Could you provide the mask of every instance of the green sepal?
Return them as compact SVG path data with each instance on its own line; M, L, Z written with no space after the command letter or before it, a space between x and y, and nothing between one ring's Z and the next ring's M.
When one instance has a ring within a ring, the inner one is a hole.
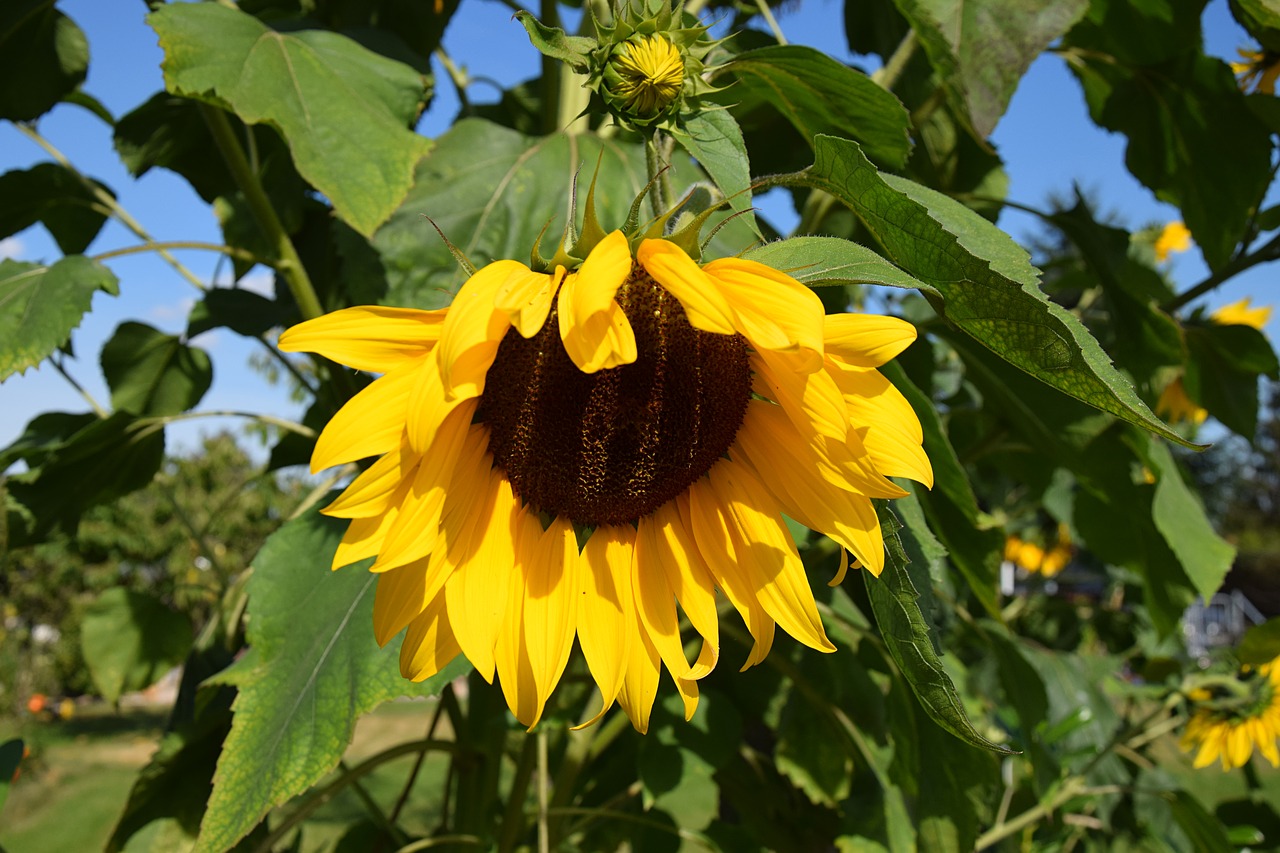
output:
M519 11L514 16L527 31L532 45L544 55L564 62L579 73L587 73L589 69L588 61L591 54L597 47L597 42L591 38L567 35L562 29L543 25L528 11Z

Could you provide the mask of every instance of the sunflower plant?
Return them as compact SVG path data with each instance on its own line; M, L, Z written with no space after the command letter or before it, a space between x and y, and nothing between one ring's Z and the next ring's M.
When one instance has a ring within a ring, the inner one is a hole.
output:
M961 15L898 0L846 0L842 21L855 63L788 40L788 10L760 4L621 0L514 7L512 27L540 73L495 95L445 34L486 26L481 4L226 0L150 5L164 90L116 117L93 96L85 31L54 2L0 14L5 129L48 161L0 174L0 239L44 228L58 257L0 261L0 377L47 365L84 398L87 411L40 413L2 450L0 557L30 601L51 543L72 540L91 511L173 476L164 444L180 422L218 415L249 420L261 469L195 519L174 501L203 590L198 612L161 590L109 589L85 597L84 656L94 683L154 681L172 661L178 621L185 655L163 739L99 837L109 850L815 850L1218 849L1275 842L1280 635L1275 619L1228 635L1206 632L1225 584L1269 609L1280 547L1264 519L1277 500L1275 408L1258 404L1261 378L1280 379L1268 297L1228 304L1220 290L1280 256L1280 215L1270 206L1277 113L1266 86L1205 51L1198 5L1077 0L1038 11L972 0ZM1096 126L1124 135L1133 178L1176 211L1167 226L1106 220L1085 193L1043 206L1013 198L992 134L1026 69L1045 52L1070 69ZM105 125L129 179L167 169L218 224L221 241L155 239L118 194L63 153L57 118L77 110ZM109 399L99 399L72 337L94 329L104 295L130 294L129 255L156 254L195 294L181 334L130 318L111 332L98 358ZM243 337L294 417L212 406L213 333ZM41 837L40 756L0 730L1 801L21 817L0 841L19 850ZM240 490L279 490L286 476L290 507L258 522L275 530L246 567L209 534ZM1241 0L1229 11L1270 56L1270 11ZM1044 229L1018 242L999 227L1006 206L1033 212ZM437 86L453 87L461 110L428 136ZM35 616L6 608L0 639L36 636ZM42 721L21 713L0 718L19 737ZM1192 256L1207 268L1197 283L1182 280ZM20 709L18 687L0 683L0 700Z

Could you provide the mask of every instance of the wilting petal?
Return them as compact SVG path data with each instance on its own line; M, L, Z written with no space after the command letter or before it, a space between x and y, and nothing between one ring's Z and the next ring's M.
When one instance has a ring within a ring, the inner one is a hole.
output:
M899 354L915 341L917 334L915 327L905 321L888 316L845 313L827 316L823 319L826 353L852 366L872 368L881 366Z
M650 239L642 242L637 251L637 259L649 275L680 302L691 325L700 330L722 334L734 334L737 326L736 316L732 306L716 284L683 250L666 240Z
M604 310L581 319L571 311L559 310L558 321L562 343L567 353L581 371L587 374L632 363L638 358L634 331L620 306L614 301ZM569 276L562 291L562 306L566 295L572 295L572 286L579 280L580 276Z
M343 405L321 432L312 455L311 472L316 473L332 466L390 452L398 448L404 431L410 395L429 356L406 364L376 380Z
M553 298L565 275L564 267L557 266L554 275L538 273L523 267L512 272L495 294L495 304L497 308L507 313L510 322L524 338L530 338L542 328L551 309Z
M443 596L439 596L411 623L401 648L400 667L403 676L414 681L422 681L434 675L455 658L461 651L449 621Z
M803 372L811 372L820 368L823 354L823 304L814 292L786 274L756 262L734 258L726 258L709 263L703 269L718 285L734 309L737 319L737 329L755 348L800 354L801 358L795 364Z
M600 241L592 250L579 270L572 298L568 300L573 313L580 319L605 311L614 300L618 290L631 273L632 260L627 240L622 231L613 231Z
M819 651L830 652L836 650L825 634L808 579L792 538L774 503L764 488L748 469L729 460L722 460L711 469L708 476L710 488L724 511L740 565L764 608L782 628L798 640Z
M600 712L587 725L595 722L615 702L622 685L623 675L638 628L632 592L631 573L636 532L629 526L601 526L593 531L582 552L579 579L581 601L578 613L578 638L589 669L601 692L603 702Z
M387 373L430 352L437 342L448 308L434 311L376 306L358 306L337 311L296 325L281 334L278 343L280 350L288 352L312 352L356 369L377 373Z
M521 273L529 268L514 261L501 260L490 264L475 273L460 289L448 311L434 355L437 359L446 399L479 396L483 391L486 373L510 324L507 313L497 308L495 302L498 291L512 274Z

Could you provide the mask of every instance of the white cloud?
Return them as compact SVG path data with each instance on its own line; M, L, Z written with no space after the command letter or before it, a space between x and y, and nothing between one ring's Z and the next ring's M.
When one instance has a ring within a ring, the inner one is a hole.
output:
M20 239L13 236L0 239L0 259L10 258L17 259L22 255L26 247Z
M178 320L186 320L196 301L192 298L184 298L175 303L155 305L148 312L148 319L163 323Z

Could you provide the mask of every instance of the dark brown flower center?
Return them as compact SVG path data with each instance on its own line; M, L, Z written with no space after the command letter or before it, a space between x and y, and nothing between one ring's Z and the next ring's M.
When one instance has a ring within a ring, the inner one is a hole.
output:
M534 508L588 526L633 522L679 495L726 452L741 425L752 390L745 338L694 330L678 301L638 267L618 291L617 299L633 328L638 354L635 363L590 374L582 373L567 355L559 337L556 308L536 336L526 340L514 329L507 331L488 374L477 417L490 427L490 448L497 466L505 471L515 493Z

